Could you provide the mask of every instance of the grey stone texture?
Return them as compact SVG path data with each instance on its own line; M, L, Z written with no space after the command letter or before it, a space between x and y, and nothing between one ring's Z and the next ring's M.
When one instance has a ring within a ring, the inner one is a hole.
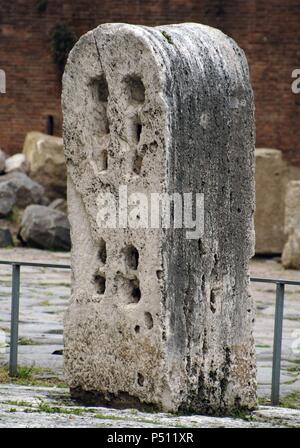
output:
M71 51L63 79L64 144L68 171L68 202L72 244L72 296L65 320L64 340L65 373L73 396L118 406L147 406L166 411L191 411L227 415L238 409L253 409L256 404L255 362L253 336L254 306L249 290L248 262L254 251L254 107L247 63L243 52L234 41L216 29L197 24L186 24L155 27L134 26L123 24L105 24L84 35ZM119 185L126 185L129 192L205 193L205 234L198 240L186 239L186 229L109 229L96 225L98 193L110 192L117 197Z
M31 204L43 204L48 201L45 196L45 192L44 187L31 179L24 173L15 171L0 177L0 187L3 182L11 187L16 196L15 205L20 208L24 208Z
M30 205L24 211L18 236L20 240L30 246L44 249L61 250L70 250L70 227L67 215L60 211L45 206L37 205Z
M12 210L16 202L16 196L14 191L11 185L7 181L5 182L0 182L0 218L6 217Z
M11 233L9 229L7 228L0 228L0 247L2 248L6 247L13 246L13 241Z

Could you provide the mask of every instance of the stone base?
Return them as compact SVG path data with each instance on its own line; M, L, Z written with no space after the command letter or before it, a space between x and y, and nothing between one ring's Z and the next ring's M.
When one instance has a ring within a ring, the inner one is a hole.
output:
M158 407L151 404L145 403L140 401L139 397L134 397L126 392L121 392L117 395L109 393L102 393L95 390L91 390L85 391L80 387L75 388L70 388L70 393L72 398L77 400L79 403L90 406L103 406L111 408L120 409L127 409L134 408L146 412L157 412L159 411Z

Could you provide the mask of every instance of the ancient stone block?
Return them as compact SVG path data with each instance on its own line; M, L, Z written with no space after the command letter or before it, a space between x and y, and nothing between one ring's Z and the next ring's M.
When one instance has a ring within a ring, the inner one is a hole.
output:
M300 269L300 181L292 181L288 183L287 188L285 200L285 233L287 237L287 241L284 247L282 255L282 263L285 268Z
M22 153L17 153L12 156L7 158L5 161L5 172L8 173L16 171L21 171L19 172L27 173L28 169L28 164L26 158L26 156Z
M9 185L15 193L16 198L15 205L20 208L24 208L28 205L33 204L41 204L48 203L45 193L44 187L38 183L34 181L25 174L21 172L17 171L13 171L0 177L0 184L5 183Z
M256 168L256 200L255 223L255 252L258 254L281 254L285 240L284 231L284 202L287 168L286 164L282 158L282 152L276 149L263 148L259 148L255 150Z
M196 24L171 25L152 28L119 24L106 24L99 27L83 36L71 51L63 79L64 142L68 173L68 204L71 227L73 284L71 301L65 319L65 373L73 395L98 402L121 406L147 406L170 411L191 411L226 414L236 408L253 408L255 404L255 364L252 332L254 309L249 290L248 262L254 251L254 133L253 100L245 56L235 42L216 29ZM114 212L114 201L124 200L124 189L136 205L144 192L148 199L153 194L204 194L204 233L188 235L186 228L149 225L128 199L128 217L123 208L118 210L118 225L114 228L106 222ZM108 192L111 199L104 204L101 197Z
M0 149L0 174L2 174L5 170L6 156L4 152Z
M29 132L26 137L24 144L23 151L29 164L29 173L30 177L38 182L45 187L47 196L51 199L58 197L65 197L66 193L66 168L63 149L63 143L62 138L52 136L38 132Z
M41 205L29 205L24 212L18 234L18 237L21 241L29 246L43 249L58 250L70 250L70 226L66 214L60 211Z
M13 239L10 230L7 228L0 228L0 246L1 248L6 247L13 246Z
M6 217L12 210L16 202L16 196L14 191L12 187L9 183L10 182L0 182L0 218Z

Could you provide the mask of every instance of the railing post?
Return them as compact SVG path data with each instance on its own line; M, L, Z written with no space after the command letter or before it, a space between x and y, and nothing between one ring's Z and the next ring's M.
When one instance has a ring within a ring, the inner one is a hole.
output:
M272 377L272 382L271 401L272 405L279 405L280 383L281 357L282 343L283 312L284 306L284 283L276 283L276 295L275 316L274 331L273 354Z
M10 343L10 348L9 371L9 376L17 376L17 369L18 347L18 336L19 314L19 304L20 282L20 264L12 264L12 287L11 310L11 320Z

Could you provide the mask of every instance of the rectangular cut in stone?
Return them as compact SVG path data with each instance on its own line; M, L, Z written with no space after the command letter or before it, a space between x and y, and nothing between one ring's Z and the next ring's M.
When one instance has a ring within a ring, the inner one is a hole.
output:
M167 411L192 411L210 413L229 413L238 408L251 409L256 405L256 390L254 348L252 333L254 309L249 290L248 263L254 249L253 223L254 203L254 109L247 63L243 52L234 41L216 29L197 24L148 27L123 24L105 24L84 35L71 51L63 78L63 103L65 153L68 169L68 197L72 244L72 294L65 320L65 372L73 396L116 406L149 406ZM191 192L204 194L204 233L187 238L187 228L156 228L151 207L152 227L146 228L145 198L153 199L153 193L182 194ZM113 229L114 204L125 204L118 216L120 225Z

